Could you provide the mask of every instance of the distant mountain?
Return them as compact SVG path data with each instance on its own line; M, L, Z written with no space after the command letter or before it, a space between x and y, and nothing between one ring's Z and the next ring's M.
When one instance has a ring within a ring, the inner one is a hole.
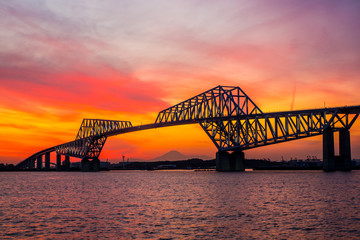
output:
M163 155L156 157L152 159L148 159L130 158L129 161L132 162L141 162L160 161L172 161L185 160L192 159L196 158L204 160L211 160L215 158L216 157L210 157L206 155L185 155L181 153L178 151L172 150L174 151L169 151L169 152Z
M185 160L189 157L177 151L171 151L165 154L152 159L152 161L170 161L181 160Z
M163 155L157 157L153 159L150 160L153 161L170 161L185 160L193 158L198 158L204 160L214 159L210 157L205 155L190 156L186 155L185 155L181 153L178 151L173 150Z

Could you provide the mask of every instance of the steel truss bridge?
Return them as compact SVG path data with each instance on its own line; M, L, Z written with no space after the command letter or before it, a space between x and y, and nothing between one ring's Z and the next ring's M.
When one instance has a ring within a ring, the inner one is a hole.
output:
M34 169L36 162L38 170L42 168L42 156L45 156L45 169L50 169L50 152L57 152L57 167L61 166L61 155L65 156L65 164L69 164L69 157L81 158L84 165L84 169L89 168L88 164L89 160L97 161L104 145L108 137L131 132L163 127L188 124L199 124L218 149L217 158L217 170L243 170L242 161L244 157L243 151L248 149L320 135L323 135L324 170L348 170L350 158L350 138L349 131L360 114L360 106L353 106L302 110L264 113L248 96L241 88L229 86L218 86L166 109L159 113L154 123L134 127L129 121L122 121L91 119L84 119L76 136L75 140L43 150L32 155L17 165L18 169ZM333 132L340 132L340 155L342 163L338 164L334 152Z

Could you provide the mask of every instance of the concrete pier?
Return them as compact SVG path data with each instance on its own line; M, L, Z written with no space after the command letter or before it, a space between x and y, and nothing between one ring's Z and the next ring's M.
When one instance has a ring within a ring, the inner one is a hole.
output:
M85 172L89 172L90 170L90 162L88 158L85 158L81 160L81 171Z
M340 162L341 163L335 164L339 166L335 166L340 170L346 171L350 171L351 169L351 150L350 137L350 133L349 129L341 129L339 133L339 150L340 158Z
M100 171L100 162L98 158L96 158L91 161L87 158L83 158L81 162L81 171L86 172L93 172Z
M65 158L65 159L63 163L63 169L67 171L70 170L70 157L66 155Z
M334 134L332 128L328 128L324 130L323 135L323 170L326 171L334 171L335 169L335 165L334 146Z
M95 172L100 171L100 161L97 157L96 159L93 159L92 162L92 171L93 171Z
M35 166L36 158L32 159L32 160L28 162L27 168L30 169L35 169Z
M231 169L234 169L234 171L245 171L244 160L245 160L245 156L243 151L234 151L230 156L230 166L232 166L232 163L234 167Z
M245 170L244 163L244 153L241 151L235 151L230 154L229 152L223 151L218 151L216 154L216 170L219 171L243 171Z
M58 154L56 156L56 169L57 171L61 171L62 170L61 161L61 156L62 155Z
M48 153L45 153L45 170L48 171L50 170L50 152L46 152Z
M37 170L42 170L42 155L38 155L40 156L37 156Z
M348 129L343 129L339 131L339 156L335 156L334 151L334 134L333 129L329 128L324 130L323 135L323 171L351 171L351 150L350 137L350 133Z
M228 152L224 151L218 151L216 154L216 170L219 171L230 171L230 154Z

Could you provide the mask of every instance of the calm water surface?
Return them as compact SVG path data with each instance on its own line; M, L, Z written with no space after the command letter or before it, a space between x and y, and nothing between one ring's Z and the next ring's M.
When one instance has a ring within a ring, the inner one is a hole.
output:
M0 172L1 189L0 196L0 239L44 238L49 239L236 239L360 239L360 171L327 173L320 171L262 171L230 173L181 171L112 171L95 173L65 172Z

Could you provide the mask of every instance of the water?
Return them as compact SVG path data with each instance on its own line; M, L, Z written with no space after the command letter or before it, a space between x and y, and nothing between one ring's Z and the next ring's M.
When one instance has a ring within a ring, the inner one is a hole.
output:
M237 173L202 172L184 171L111 171L95 173L67 172L0 172L1 189L0 196L0 239L46 238L45 239L225 239L360 239L360 171L327 173L320 171L260 171Z

